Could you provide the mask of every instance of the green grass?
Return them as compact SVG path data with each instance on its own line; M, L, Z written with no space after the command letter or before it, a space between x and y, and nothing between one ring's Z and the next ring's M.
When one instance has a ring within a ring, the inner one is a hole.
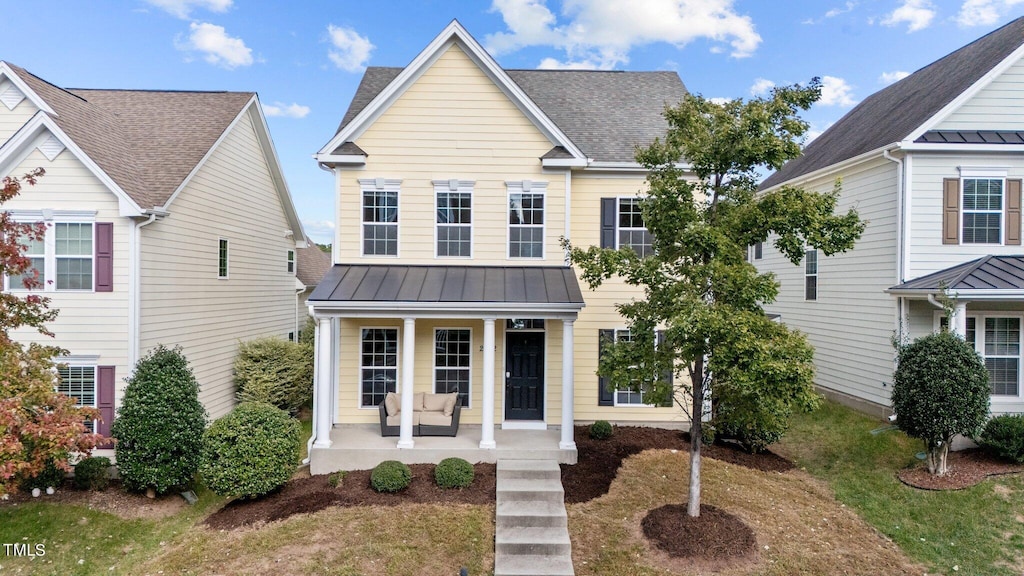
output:
M1019 576L1024 570L1024 475L994 477L966 490L937 492L918 490L902 484L896 477L896 471L915 462L915 454L923 449L922 443L895 430L873 434L869 432L884 425L881 421L867 417L834 403L826 402L816 413L798 416L779 447L779 451L792 458L810 473L828 483L840 501L858 512L865 520L894 541L912 558L943 574L1011 575Z

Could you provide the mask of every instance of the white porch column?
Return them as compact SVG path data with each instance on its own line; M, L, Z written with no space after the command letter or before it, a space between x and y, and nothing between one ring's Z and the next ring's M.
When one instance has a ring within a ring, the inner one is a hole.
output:
M494 422L495 382L494 372L495 364L495 318L484 318L483 350L483 378L482 423L480 449L493 449L497 447L494 439Z
M966 303L964 302L957 301L954 310L952 321L951 329L954 333L962 338L966 338L966 321L967 317L966 308Z
M574 440L574 320L563 320L562 365L562 385L561 436L559 446L562 450L577 449Z
M400 424L400 436L396 447L411 449L414 445L412 430L413 426L414 366L415 318L404 318L401 375L401 401Z
M316 319L315 339L316 349L316 363L314 377L315 394L314 399L315 434L314 447L326 448L331 446L330 432L332 427L332 412L331 399L333 395L332 391L336 384L335 380L336 374L331 370L333 355L332 351L335 344L332 337L331 322L329 318L322 317Z

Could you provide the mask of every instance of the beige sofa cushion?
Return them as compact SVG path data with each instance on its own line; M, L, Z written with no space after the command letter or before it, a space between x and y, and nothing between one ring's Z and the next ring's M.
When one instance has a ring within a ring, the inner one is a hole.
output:
M413 411L420 411L424 410L424 400L426 393L421 392L419 393L415 393L413 399Z
M384 401L387 416L395 416L399 414L401 407L400 400L394 392L386 394Z
M424 410L430 412L440 412L444 411L447 398L447 394L426 394L424 398L423 407Z
M418 413L420 417L419 420L419 425L438 426L450 426L452 420L451 416L445 416L441 411L425 411L421 413Z
M448 417L453 416L454 408L458 401L458 393L451 393L446 395L443 411L443 414Z
M386 426L400 426L401 422L401 415L395 415L393 416L386 416ZM415 426L421 424L421 412L413 412L413 420L412 425Z

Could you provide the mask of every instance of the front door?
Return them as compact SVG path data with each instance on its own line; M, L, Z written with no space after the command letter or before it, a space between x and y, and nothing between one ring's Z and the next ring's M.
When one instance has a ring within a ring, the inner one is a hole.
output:
M544 380L544 332L516 332L506 332L506 383L505 420L543 420Z

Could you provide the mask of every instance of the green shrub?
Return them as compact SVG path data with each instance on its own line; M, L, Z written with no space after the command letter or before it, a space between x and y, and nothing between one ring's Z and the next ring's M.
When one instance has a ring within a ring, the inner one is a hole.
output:
M347 474L347 471L337 471L328 475L328 483L332 488L336 488L342 485L344 478Z
M283 411L266 403L242 403L228 414L215 421L204 435L200 471L204 481L211 490L219 495L246 498L253 498L266 494L287 482L294 473L299 462L301 439L300 422Z
M108 474L111 463L109 459L105 457L89 457L82 460L75 466L74 483L77 488L84 490L97 490L101 491L108 487L110 480Z
M315 333L316 321L311 317L307 317L306 321L299 333L298 338L298 342L301 344L313 348L315 341Z
M137 491L152 489L159 494L190 484L198 468L203 433L206 423L206 412L198 398L199 386L180 348L169 349L161 345L140 359L127 383L124 398L112 426L111 435L117 439L115 446L117 464L123 484L127 489Z
M408 487L411 482L412 476L411 470L406 464L392 460L379 463L372 471L370 478L371 485L373 489L379 492L398 492Z
M990 419L986 424L978 440L980 445L997 457L1017 463L1024 463L1024 414L1009 415L1005 414Z
M234 377L237 388L237 399L241 402L265 402L293 414L312 402L313 370L313 347L273 337L267 337L240 343L238 355L234 363Z
M24 491L28 491L34 488L44 489L49 487L60 488L66 476L66 472L57 466L54 460L50 459L46 463L44 467L35 475L24 479L20 482L19 488Z
M591 439L602 440L610 438L613 434L613 427L607 420L597 420L589 427L589 435Z
M897 417L897 426L909 435L924 440L928 453L928 469L932 474L943 475L947 471L946 461L949 445L956 434L975 437L988 416L990 390L985 365L973 346L954 334L943 332L917 339L912 343L899 349L898 363L893 382L892 405Z
M446 458L435 467L434 474L437 485L442 488L465 488L471 485L474 479L474 468L472 464L461 458Z

